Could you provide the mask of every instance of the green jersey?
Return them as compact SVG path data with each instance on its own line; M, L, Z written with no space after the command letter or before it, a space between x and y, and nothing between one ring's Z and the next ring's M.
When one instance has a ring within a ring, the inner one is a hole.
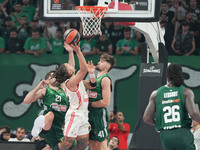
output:
M61 88L57 89L59 90L54 90L48 87L46 87L46 93L44 97L43 98L43 109L40 114L46 115L49 111L52 111L54 114L54 119L53 123L61 128L62 128L63 122L64 124L65 115L69 105L68 100L68 99L65 94L64 90Z
M89 122L91 125L91 130L89 136L90 140L93 140L101 142L105 140L108 136L108 130L107 132L108 122L108 111L106 107L97 108L89 106L88 111L89 109ZM102 99L103 99L102 94L102 90L101 83L103 78L106 77L111 78L107 75L109 74L104 74L104 75L97 78L96 81L97 84L95 89L92 89L89 93L89 101L91 102L98 101Z
M64 49L63 45L64 43L64 39L61 38L60 40L56 40L55 38L51 38L49 41L52 45L52 54L64 54Z
M24 45L24 49L34 51L38 51L42 49L46 49L46 40L45 39L41 37L36 41L34 41L32 37L29 37L26 41Z
M159 130L167 130L177 128L182 128L182 127L186 128L190 128L191 126L192 121L189 116L185 106L184 90L185 88L184 86L176 87L171 87L163 86L158 89L156 99L156 129Z

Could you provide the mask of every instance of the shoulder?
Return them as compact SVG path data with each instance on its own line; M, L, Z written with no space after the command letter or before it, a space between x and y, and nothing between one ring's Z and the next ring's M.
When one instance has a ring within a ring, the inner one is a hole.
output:
M107 82L105 83L110 83L111 81L110 77L109 76L105 76L103 77L102 78L102 83Z

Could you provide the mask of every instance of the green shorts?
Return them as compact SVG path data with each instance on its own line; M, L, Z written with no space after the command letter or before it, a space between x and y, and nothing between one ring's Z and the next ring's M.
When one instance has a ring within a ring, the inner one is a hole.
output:
M45 139L49 146L52 148L58 144L58 143L62 141L63 135L63 130L59 127L53 124L52 125L52 126L50 130L48 132L44 133L40 133L39 136Z
M174 150L172 149L181 150L195 150L194 139L193 135L190 130L189 128L177 128L179 129L163 130L160 132L160 136L163 148L165 149L163 150Z
M108 114L106 108L102 108L97 111L90 111L89 116L89 122L91 126L91 130L89 134L89 139L92 140L98 141L101 142L105 140L108 136L108 129L107 131L108 123Z

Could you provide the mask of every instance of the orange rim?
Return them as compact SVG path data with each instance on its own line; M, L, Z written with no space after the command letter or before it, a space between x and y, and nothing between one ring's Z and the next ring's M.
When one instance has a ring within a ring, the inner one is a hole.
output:
M91 12L93 11L91 11L92 9L95 14L93 14L97 17L99 17L98 14L99 16L100 12L104 12L108 10L108 8L107 7L99 6L76 6L76 10L84 11ZM104 14L103 13L102 20L104 18Z
M76 6L76 10L81 9L81 11L91 11L91 8L95 13L97 10L106 11L109 9L107 7L99 6Z

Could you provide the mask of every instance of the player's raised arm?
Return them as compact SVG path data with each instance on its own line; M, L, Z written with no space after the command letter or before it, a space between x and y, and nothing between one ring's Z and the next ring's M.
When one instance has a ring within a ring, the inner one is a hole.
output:
M68 50L69 56L68 63L73 67L75 67L75 63L74 56L73 49L70 45L65 42L64 43L64 47L67 52Z
M46 92L46 88L44 87L47 87L48 82L46 80L42 80L33 90L28 93L24 99L24 101L27 105L28 104L32 103L36 101L44 96Z
M70 44L72 45L70 45L76 53L79 60L79 65L80 69L75 75L71 77L69 81L67 83L68 88L72 90L76 90L77 89L77 85L78 85L80 81L82 81L85 76L87 72L87 64L85 59L80 49L79 45L75 44L75 45Z

